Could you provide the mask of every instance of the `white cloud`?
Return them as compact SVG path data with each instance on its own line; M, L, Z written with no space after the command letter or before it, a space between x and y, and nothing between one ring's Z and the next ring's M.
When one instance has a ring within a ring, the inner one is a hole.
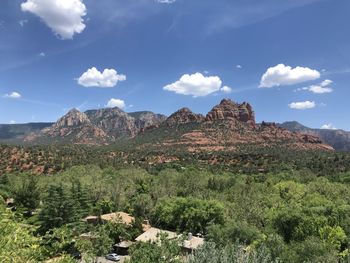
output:
M321 84L316 85L312 85L308 87L305 87L296 89L296 91L309 91L318 94L330 93L334 91L333 90L329 85L333 83L333 81L328 79L325 80L320 83Z
M321 82L323 83L319 84L321 85L319 86L326 87L332 84L334 82L332 80L328 79L327 79Z
M47 55L43 52L42 52L40 53L39 54L40 57L45 57Z
M298 91L304 91L309 90L309 87L303 87L301 88L296 88L298 89L294 90L295 92Z
M336 130L337 128L332 125L334 124L328 123L330 124L325 124L321 126L321 129L323 129Z
M15 124L17 122L13 120L12 121L11 119L10 124Z
M223 86L221 89L221 91L227 94L232 92L232 88L227 86Z
M176 0L156 0L156 2L164 4L171 4L176 2Z
M4 96L5 98L18 99L22 97L20 93L13 91L15 92L8 93L10 94L5 94Z
M184 75L177 81L162 88L165 90L174 92L178 94L187 95L192 95L193 97L197 97L206 96L210 94L220 90L222 83L221 79L217 76L205 76L200 73L196 73L191 75L187 74Z
M116 86L119 81L124 81L126 80L126 76L121 74L118 74L116 70L112 69L106 69L105 68L103 72L101 72L94 67L92 67L82 74L78 79L78 84L79 84L85 87L93 87L110 88Z
M310 91L314 93L319 94L329 93L333 92L333 89L329 87L323 87L319 85L312 85L307 89Z
M110 108L117 107L121 109L125 108L126 106L125 102L124 101L119 99L111 98L108 102L106 106Z
M237 70L238 69L242 69L242 66L238 64L239 65L236 65Z
M19 21L18 22L21 27L23 27L25 24L26 22L27 24L28 20L21 20Z
M316 107L316 103L313 101L306 101L302 102L293 102L288 105L291 109L295 109L302 110L314 108Z
M29 12L34 14L41 18L46 25L52 29L52 31L62 39L72 39L74 35L80 33L84 30L86 26L83 18L86 14L86 7L83 2L83 0L25 0L27 1L21 4L21 8L23 12Z
M269 88L277 86L290 85L301 83L307 81L314 80L320 78L320 73L316 70L311 69L306 67L297 67L293 68L289 66L283 64L279 64L274 67L270 67L264 74L261 79L260 86L262 88Z

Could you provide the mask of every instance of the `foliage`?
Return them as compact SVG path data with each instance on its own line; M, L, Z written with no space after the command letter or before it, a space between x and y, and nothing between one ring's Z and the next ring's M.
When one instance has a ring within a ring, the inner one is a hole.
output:
M249 247L235 243L228 245L224 247L218 247L213 243L208 242L192 255L189 256L189 263L268 263L279 262L278 259L274 260L269 253L264 247L260 247L257 249L252 249Z
M38 180L35 176L31 175L23 175L22 183L20 187L14 191L14 197L16 204L17 204L26 209L31 213L39 206L40 200L41 191L38 186Z
M207 245L190 257L190 262L244 262L345 262L349 260L350 226L350 154L341 153L299 152L286 150L260 149L253 145L243 147L238 152L197 153L173 152L124 152L109 148L68 146L62 147L15 147L1 146L3 157L0 161L0 172L8 171L0 176L0 200L13 197L19 206L39 213L23 217L23 210L12 211L1 208L0 230L6 234L0 236L0 257L18 256L17 262L39 262L51 257L70 262L69 254L79 250L88 260L111 251L112 245L122 240L132 240L141 233L141 223L145 218L154 226L173 231L205 234ZM183 260L178 243L165 240L160 247L150 243L136 244L131 250L133 262L170 262L165 260ZM80 220L87 215L99 215L116 211L125 211L136 217L134 225L112 224L90 225ZM33 176L20 171L42 169L43 173ZM83 233L91 233L95 238L86 241L78 237ZM10 166L8 161L14 153L17 157ZM16 233L19 239L13 240L10 233ZM175 156L172 162L162 161ZM35 164L29 169L31 161Z
M160 237L161 245L157 245L150 243L138 243L133 246L130 251L131 259L130 263L170 263L168 262L177 263L182 263L179 256L180 252L180 248L179 244L180 240L174 239L176 240L169 240L164 235Z
M0 204L0 256L1 262L36 262L42 259L42 250L40 246L39 247L40 238L35 237L33 234L33 228L27 225L21 223L17 221L12 213L8 211Z
M203 200L192 198L175 197L177 198L169 198L160 200L157 206L156 205L155 217L158 221L159 226L168 229L198 233L204 233L210 224L220 224L224 222L224 207L220 202L212 200Z

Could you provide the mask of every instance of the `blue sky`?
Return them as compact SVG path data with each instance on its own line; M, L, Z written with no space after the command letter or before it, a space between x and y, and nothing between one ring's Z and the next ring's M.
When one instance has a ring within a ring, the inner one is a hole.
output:
M348 101L350 97L350 0L178 0L174 1L158 0L0 0L0 123L54 121L73 107L83 110L111 106L121 106L126 111L148 110L169 115L181 107L186 106L199 113L206 113L223 98L227 97L238 102L248 101L253 105L258 121L277 121L296 120L310 127L333 127L350 130Z

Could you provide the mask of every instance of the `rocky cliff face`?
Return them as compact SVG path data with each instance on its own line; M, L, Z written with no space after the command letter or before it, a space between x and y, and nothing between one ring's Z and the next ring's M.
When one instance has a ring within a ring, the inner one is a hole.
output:
M138 131L141 131L150 128L158 127L159 125L165 121L167 117L164 115L160 114L156 114L152 112L146 111L140 111L142 112L137 112L129 113L129 117L130 116L134 118L134 122Z
M250 104L245 102L241 104L238 104L229 99L223 99L220 103L220 104L216 106L207 114L206 119L207 121L226 120L236 120L250 124L255 125L255 114Z
M115 139L123 137L132 137L136 135L138 131L137 127L136 127L134 118L130 116L119 108L106 108L108 109L91 110L85 112L91 123L105 131L108 135Z
M196 123L203 122L205 119L206 118L202 115L193 113L190 109L186 108L183 108L174 113L169 117L167 119L165 123L169 126L173 126L178 125L190 123Z
M108 143L110 139L106 133L101 129L92 124L86 114L81 112L76 109L72 109L55 123L51 126L44 129L39 133L35 133L28 135L25 139L26 142L36 142L40 143L57 142L67 143L88 144L104 144Z
M90 121L88 117L83 113L76 109L72 109L65 115L56 122L52 127L52 128L56 128L71 127L77 126L85 124L90 123Z

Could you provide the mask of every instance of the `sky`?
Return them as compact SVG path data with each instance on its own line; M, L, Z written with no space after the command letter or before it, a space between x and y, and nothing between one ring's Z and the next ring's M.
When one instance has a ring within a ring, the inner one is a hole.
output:
M296 120L309 127L350 130L349 114L350 78L350 0L131 0L0 0L0 123L18 123L55 121L73 107L82 110L117 106L128 112L147 110L168 115L182 107L188 107L195 112L205 114L224 97L237 102L249 102L254 108L258 122L265 121L281 122Z

